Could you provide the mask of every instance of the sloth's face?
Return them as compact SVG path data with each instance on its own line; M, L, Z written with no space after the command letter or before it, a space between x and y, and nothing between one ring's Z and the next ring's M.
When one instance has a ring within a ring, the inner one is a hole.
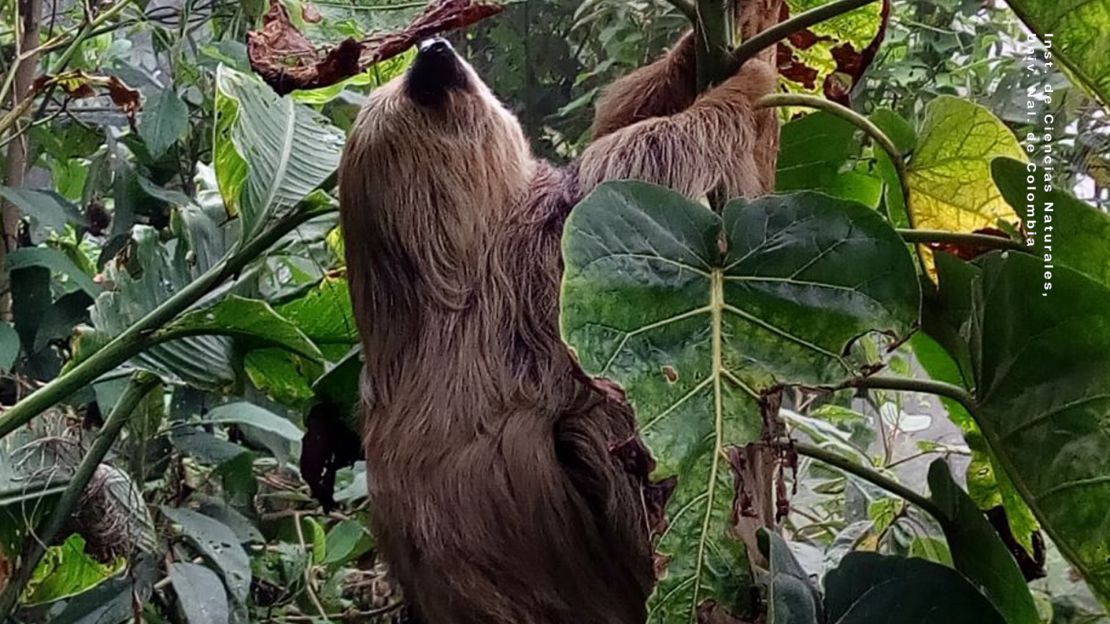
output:
M423 41L418 46L417 56L404 79L404 90L406 95L419 105L429 107L441 107L451 99L468 96L466 92L474 90L477 81L473 71L465 61L458 56L449 42L439 37Z

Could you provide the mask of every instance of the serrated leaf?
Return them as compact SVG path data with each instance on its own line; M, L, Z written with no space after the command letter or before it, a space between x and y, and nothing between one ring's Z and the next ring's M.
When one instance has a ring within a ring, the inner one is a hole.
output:
M653 599L651 621L686 620L707 597L730 602L745 574L739 544L728 535L733 485L723 458L725 445L748 443L760 435L759 394L780 383L836 384L853 375L859 362L844 355L856 337L874 330L903 336L917 319L919 293L912 261L899 236L868 207L811 192L729 203L722 217L670 190L633 181L603 184L576 208L567 222L563 243L566 266L562 302L562 332L589 373L613 377L624 385L641 421L641 434L657 459L661 476L678 475L678 487L670 504L670 530L660 539L659 550L672 559Z
M228 624L230 616L226 594L221 579L215 572L201 565L185 562L174 562L169 567L169 577L177 597L177 602L188 624Z
M145 103L139 127L139 133L152 157L158 158L177 142L188 130L189 123L187 106L176 93L173 87L160 90Z
M24 589L20 601L22 605L33 605L63 599L83 592L124 570L127 562L121 557L107 563L100 563L84 552L86 540L80 534L72 534L62 544L48 548L42 560L36 568L33 577Z
M874 553L854 552L844 557L840 566L825 576L826 620L829 624L884 624L890 622L910 623L981 624L1005 624L1005 620L984 596L955 570L923 559L882 556Z
M986 108L964 99L942 95L928 104L919 136L918 145L909 164L909 183L911 190L911 204L917 228L967 232L994 226L997 219L1012 219L1010 208L992 182L990 163L997 157L1023 158L1023 152L1017 140L1007 126Z
M1042 39L1051 38L1053 55L1079 83L1101 100L1104 106L1110 105L1110 45L1105 35L1110 28L1110 0L1006 0L1023 22Z
M345 139L342 132L329 124L322 115L288 97L279 97L257 77L222 66L217 70L216 129L214 160L220 190L229 213L240 217L242 224L241 235L244 241L251 239L266 221L286 214L336 170Z
M1053 272L1053 290L1044 292L1044 269L1041 259L1015 253L994 253L981 260L982 274L975 290L970 342L976 380L977 421L1000 463L1057 547L1078 570L1105 605L1110 605L1110 432L1110 394L1105 390L1110 368L1110 289L1076 272L1058 266Z
M1034 601L1019 567L994 529L969 496L953 481L946 462L938 459L931 464L928 475L931 497L946 518L941 524L956 568L987 596L1009 624L1038 624L1040 620Z

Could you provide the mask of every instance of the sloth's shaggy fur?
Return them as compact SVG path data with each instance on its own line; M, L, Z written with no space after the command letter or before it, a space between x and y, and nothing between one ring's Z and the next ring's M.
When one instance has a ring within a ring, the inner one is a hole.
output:
M666 185L695 198L723 185L731 195L759 195L772 188L773 168L757 162L756 142L776 131L774 113L752 111L752 101L772 88L773 72L763 61L751 61L734 77L696 98L690 37L658 61L615 83L599 104L594 141L577 163L560 169L533 157L520 125L467 64L444 44L424 46L410 72L374 92L353 127L340 170L341 205L351 292L366 359L363 381L365 447L377 544L419 617L430 624L617 624L642 622L654 580L650 539L660 494L646 478L652 462L638 441L633 414L618 386L585 376L559 336L558 301L562 270L560 239L565 217L582 196L607 179L632 178Z

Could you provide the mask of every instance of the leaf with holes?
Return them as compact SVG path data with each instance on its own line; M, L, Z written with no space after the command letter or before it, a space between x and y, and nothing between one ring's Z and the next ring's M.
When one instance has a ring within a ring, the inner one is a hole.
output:
M873 209L813 192L730 202L722 217L670 190L633 181L603 184L576 208L567 222L563 244L566 266L562 302L563 333L589 373L613 377L624 385L640 419L642 435L657 458L659 476L678 475L678 488L669 505L670 527L659 543L659 550L671 560L651 604L653 622L687 621L706 598L730 605L747 576L739 543L728 535L732 514L733 485L724 455L726 445L750 443L761 433L760 394L783 382L827 386L855 376L862 362L847 352L857 337L873 331L903 338L917 320L920 296L913 262L903 242Z
M181 532L196 549L219 571L228 592L238 605L246 604L251 581L250 561L234 533L224 524L209 517L187 509L164 506L160 508L167 518L180 527Z

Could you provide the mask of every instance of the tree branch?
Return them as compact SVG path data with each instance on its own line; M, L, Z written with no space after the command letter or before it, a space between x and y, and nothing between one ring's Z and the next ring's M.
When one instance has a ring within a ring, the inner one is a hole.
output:
M813 26L819 23L877 1L878 0L836 0L797 15L761 32L744 42L736 48L733 54L735 66L734 70L738 70L746 61L754 57L765 49L790 36Z
M1029 251L1020 241L998 236L937 230L896 229L898 233L906 242L915 243L938 243L951 244L983 249L997 249L1019 251Z

